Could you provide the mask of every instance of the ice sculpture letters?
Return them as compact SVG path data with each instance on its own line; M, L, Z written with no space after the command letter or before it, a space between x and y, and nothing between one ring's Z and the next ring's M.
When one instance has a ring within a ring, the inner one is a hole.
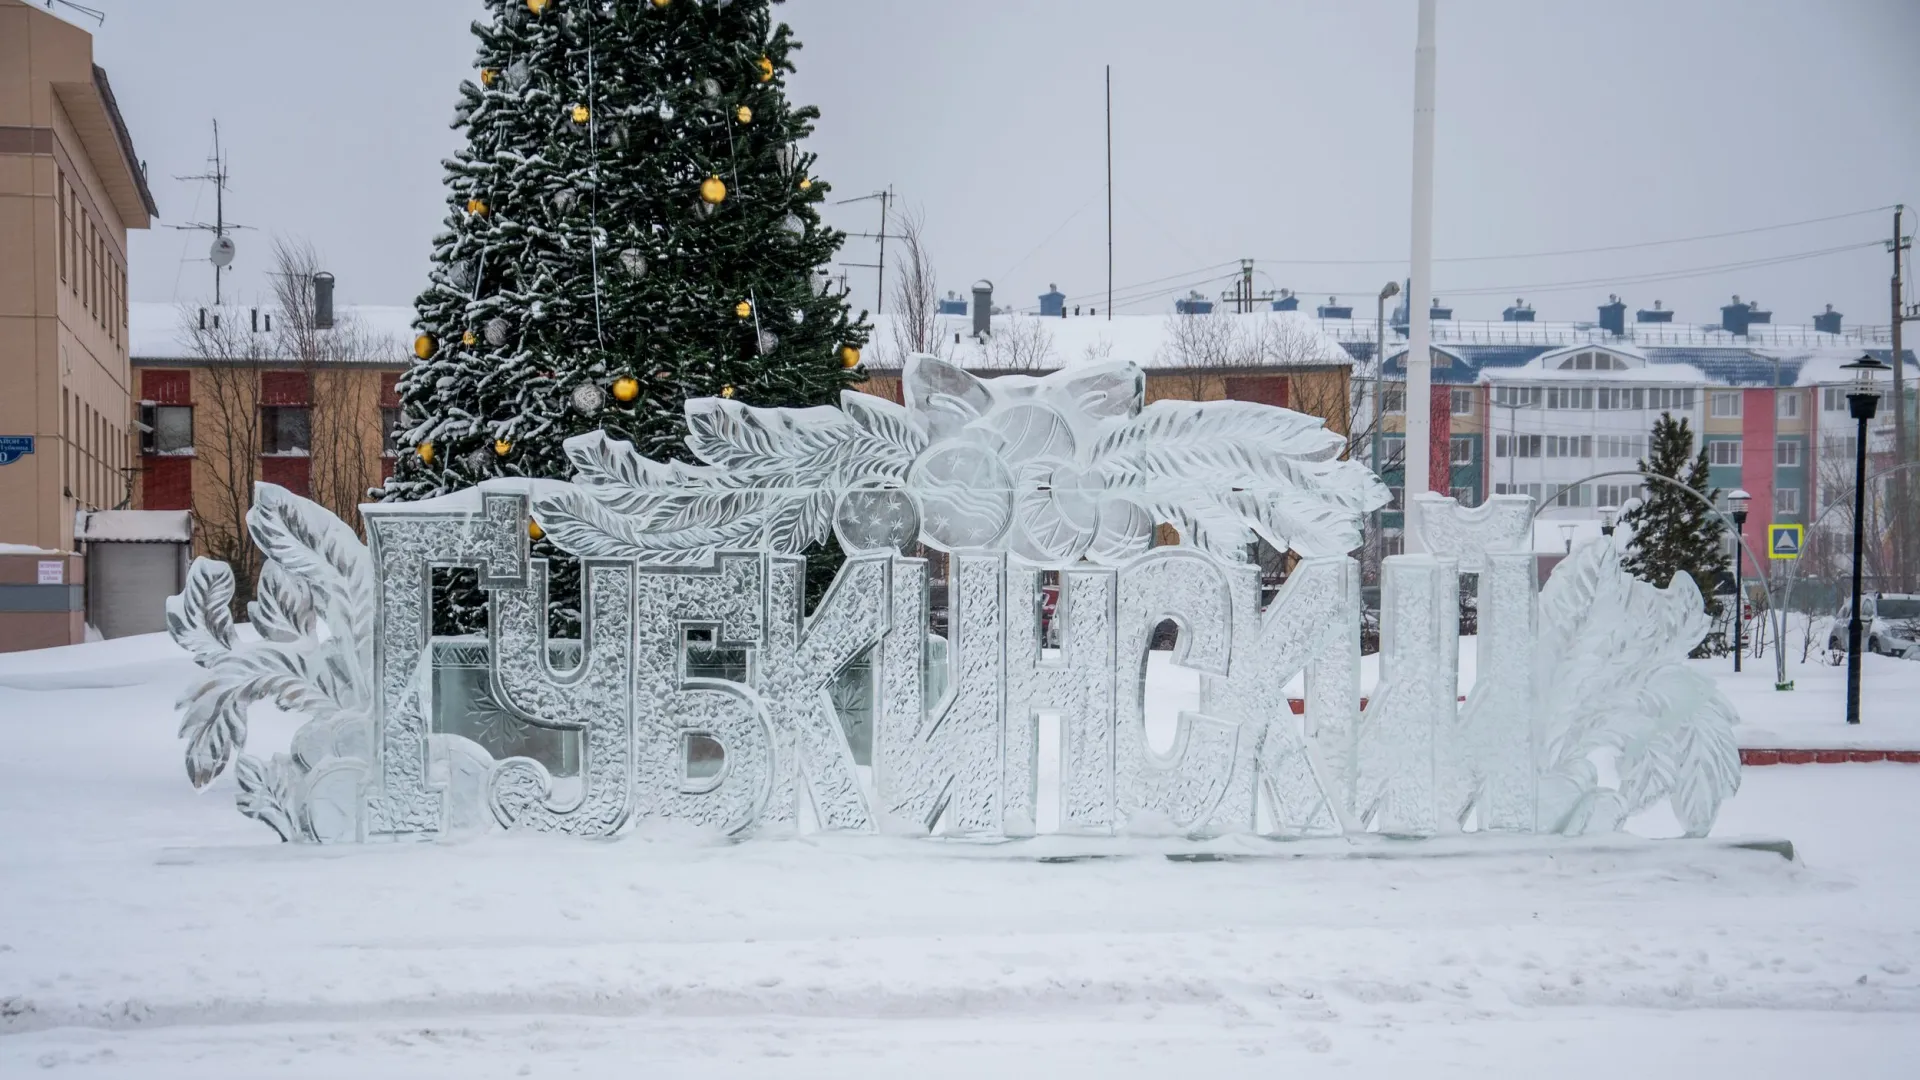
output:
M1659 590L1624 575L1610 544L1579 548L1540 591L1528 545L1530 501L1501 495L1475 510L1429 495L1410 508L1431 553L1388 557L1382 567L1380 683L1361 708L1359 524L1389 493L1315 417L1243 401L1144 401L1144 373L1129 364L987 380L926 356L904 370L904 405L849 390L839 408L761 409L718 398L687 403L693 464L653 462L598 434L570 440L573 482L496 481L430 502L364 506L368 543L318 505L261 483L248 522L265 561L245 636L228 615L235 582L226 564L199 559L168 611L170 630L205 671L181 699L189 779L203 787L233 764L240 809L294 842L421 838L495 828L606 837L645 819L670 819L744 838L812 830L1003 839L1058 833L1310 836L1609 831L1664 796L1690 835L1703 835L1739 779L1732 710L1708 679L1680 662L1708 628L1689 578ZM1201 696L1163 753L1147 739L1144 665L1158 625L1178 625L1173 661L1200 672ZM528 519L581 562L581 637L548 639L548 563L528 557ZM436 568L468 570L489 599L485 639L433 640L430 604ZM1480 575L1479 677L1463 707L1457 700L1457 575ZM309 717L286 754L244 756L248 707L263 700ZM848 555L824 599L804 612L805 553L831 536ZM1284 585L1263 606L1254 537L1299 556ZM1059 733L1043 777L1043 718ZM1042 582L1060 597L1043 631ZM1179 543L1156 546L1156 524L1170 525Z

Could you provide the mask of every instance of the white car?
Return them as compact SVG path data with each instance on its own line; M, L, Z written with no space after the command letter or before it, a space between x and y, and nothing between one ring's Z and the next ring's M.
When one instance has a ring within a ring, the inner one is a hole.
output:
M1883 594L1862 598L1862 633L1867 652L1920 660L1920 596L1909 594ZM1843 655L1847 650L1851 603L1843 603L1832 625L1829 637L1829 650Z

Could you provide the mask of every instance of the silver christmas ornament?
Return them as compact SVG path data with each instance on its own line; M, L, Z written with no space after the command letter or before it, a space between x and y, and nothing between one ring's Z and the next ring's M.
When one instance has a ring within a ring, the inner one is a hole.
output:
M447 273L449 283L455 288L463 291L471 288L473 281L473 263L469 260L457 260L449 265Z
M806 228L804 220L797 215L788 215L783 222L783 227L791 234L798 236L804 235Z
M591 415L601 410L605 403L606 397L604 390L596 384L589 382L583 382L575 387L571 393L571 404L579 412L586 415Z
M463 457L463 462L470 471L478 472L485 471L491 463L493 455L489 449L476 449Z
M701 90L704 96L710 99L717 98L721 92L721 88L717 80L711 78L707 78L702 80L700 84Z
M826 296L829 289L830 279L826 273L820 272L815 275L813 279L813 290L816 296Z
M513 88L523 90L527 88L530 82L530 70L528 64L523 60L517 60L509 66L507 74L509 83Z
M798 155L797 147L792 144L786 144L776 150L776 161L784 171L792 171L797 161Z
M510 327L504 318L495 316L486 323L484 329L484 337L490 345L498 347L506 342Z
M779 337L768 330L762 330L758 333L757 340L758 348L761 355L769 354L776 348L779 342Z
M577 201L576 193L571 188L564 188L554 194L554 203L562 213L570 211Z
M792 320L796 325L803 324L805 316L804 311L796 308L790 315Z
M637 278L642 277L646 274L647 266L645 258L637 249L627 249L621 253L620 260L623 267L630 276Z
M657 114L662 121L671 121L675 118L676 112L671 104L663 101L657 108Z
M701 199L696 199L694 203L694 209L697 216L703 219L709 218L714 214L716 207L712 204L710 204Z

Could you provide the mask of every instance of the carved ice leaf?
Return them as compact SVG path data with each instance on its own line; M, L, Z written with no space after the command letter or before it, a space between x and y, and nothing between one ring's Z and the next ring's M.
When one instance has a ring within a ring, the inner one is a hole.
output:
M902 386L906 406L916 426L934 440L951 435L967 423L991 412L995 398L987 382L974 376L958 365L929 355L913 355L906 358L902 375Z
M861 429L844 412L825 406L797 409L759 409L725 398L690 399L686 404L687 445L701 460L722 469L744 474L775 469L799 473L822 472L827 458L853 438Z
M166 599L165 606L169 632L175 643L193 654L197 662L203 663L232 649L234 632L231 614L231 603L235 586L231 568L223 562L200 557L193 561L182 593Z
M254 600L248 604L249 623L267 640L289 642L313 635L316 621L312 591L305 579L284 572L278 563L269 561L263 567Z
M1737 714L1707 676L1685 665L1687 654L1710 627L1700 596L1690 578L1679 574L1665 590L1637 581L1623 572L1613 545L1597 540L1577 549L1554 573L1541 593L1536 712L1541 721L1540 829L1572 833L1614 828L1665 794L1691 835L1705 835L1722 801L1738 789L1738 749L1731 729ZM1604 789L1590 757L1598 751L1614 755L1618 786Z
M1342 554L1358 545L1360 515L1385 504L1390 496L1380 479L1358 462L1333 460L1345 441L1314 417L1254 403L1229 401L1197 402L1164 400L1145 407L1137 416L1103 434L1091 450L1091 464L1109 491L1121 492L1154 509L1160 520L1193 522L1199 537L1211 533L1218 541L1194 540L1216 552L1254 528L1274 543L1308 555ZM1225 529L1219 523L1229 517L1239 520L1238 529Z
M236 798L236 805L244 815L255 818L272 827L284 842L300 838L294 819L293 773L295 768L285 755L275 754L269 763L247 755L241 755L235 767L235 778L240 791Z
M253 505L247 516L249 534L268 559L289 574L304 579L312 591L316 611L337 638L366 644L370 648L375 601L371 559L355 531L322 506L276 485L262 482L255 484ZM361 689L371 691L364 681Z
M925 434L913 426L911 417L906 407L889 400L854 390L843 390L841 394L841 408L872 436L891 450L901 462L902 475L915 456L925 449L928 441Z

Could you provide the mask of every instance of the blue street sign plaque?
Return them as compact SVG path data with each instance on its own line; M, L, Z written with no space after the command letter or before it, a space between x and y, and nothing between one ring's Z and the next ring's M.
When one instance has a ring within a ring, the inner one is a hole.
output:
M35 437L28 435L0 435L0 466L10 464L24 456L35 452Z

